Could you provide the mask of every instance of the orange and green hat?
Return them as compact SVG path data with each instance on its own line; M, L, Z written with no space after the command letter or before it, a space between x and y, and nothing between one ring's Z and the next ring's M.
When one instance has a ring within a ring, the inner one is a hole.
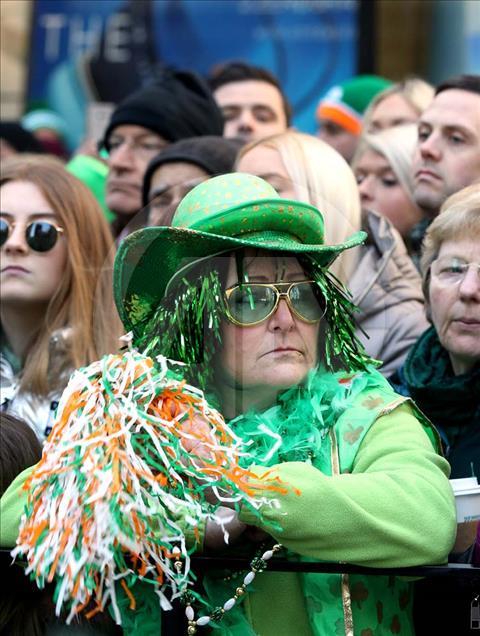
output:
M114 264L114 292L116 305L125 327L129 331L144 323L155 310L165 294L169 282L180 272L202 259L248 247L310 256L319 266L327 268L342 251L360 244L367 238L365 232L357 232L344 243L336 245L325 245L324 240L324 224L321 212L310 204L284 199L264 180L249 174L233 173L212 178L198 185L184 197L174 215L171 227L148 227L129 235L120 245Z
M360 75L332 87L319 102L316 113L317 120L325 119L332 121L353 135L360 135L362 131L363 114L374 97L379 93L392 85L391 81L375 75Z

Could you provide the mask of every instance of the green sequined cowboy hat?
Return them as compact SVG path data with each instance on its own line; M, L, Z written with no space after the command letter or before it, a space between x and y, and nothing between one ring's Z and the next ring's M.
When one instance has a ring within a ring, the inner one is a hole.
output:
M172 220L172 227L147 227L128 236L120 245L114 264L114 295L118 311L127 331L136 331L151 315L162 299L169 282L179 270L200 259L247 247L307 255L315 259L320 266L328 267L341 252L362 243L366 237L365 232L357 232L344 243L336 245L324 245L324 220L319 210L308 204L281 198L271 185L260 178L245 173L232 173L211 178L192 189L181 201Z

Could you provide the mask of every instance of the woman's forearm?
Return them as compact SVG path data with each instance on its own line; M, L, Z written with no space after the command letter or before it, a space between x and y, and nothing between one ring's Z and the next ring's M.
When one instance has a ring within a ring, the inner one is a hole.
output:
M396 567L445 561L455 536L455 512L453 496L448 481L449 466L445 459L436 454L422 428L407 406L402 406L392 413L378 419L366 436L358 452L352 473L331 477L325 475L311 465L297 462L290 462L275 466L273 473L290 487L288 494L278 497L278 506L264 506L262 512L264 521L259 525L291 550L303 555L324 560L344 561L371 565ZM246 523L259 523L249 512L242 510L239 518ZM266 469L258 468L253 470L260 476ZM281 526L281 531L275 531L274 525Z

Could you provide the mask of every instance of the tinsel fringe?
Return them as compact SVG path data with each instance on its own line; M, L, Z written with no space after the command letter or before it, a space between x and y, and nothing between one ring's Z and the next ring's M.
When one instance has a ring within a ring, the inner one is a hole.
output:
M27 511L23 518L14 555L25 554L28 565L27 571L41 586L56 579L56 613L60 613L65 603L70 608L67 623L87 605L91 615L111 603L117 624L122 624L116 597L116 584L121 584L134 609L135 601L130 589L138 579L154 585L162 609L170 608L170 600L180 595L193 580L185 535L191 535L200 541L199 528L208 518L221 524L207 500L207 489L211 488L222 500L257 511L267 500L261 492L285 492L278 483L268 479L261 483L238 464L241 456L249 465L247 450L219 413L209 407L201 391L178 380L178 374L170 373L166 358L159 358L156 362L132 350L121 356L108 356L73 375L59 405L56 422L44 448L43 456L25 487L29 490ZM173 565L177 548L181 553L184 566L180 575ZM201 457L192 450L197 442L202 446ZM198 428L199 420L209 423ZM224 529L226 543L229 533Z

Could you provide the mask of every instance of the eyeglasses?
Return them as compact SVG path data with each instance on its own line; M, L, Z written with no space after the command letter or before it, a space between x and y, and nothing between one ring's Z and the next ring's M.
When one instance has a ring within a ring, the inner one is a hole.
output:
M294 315L306 323L314 323L319 322L326 310L326 303L319 287L314 281L298 281L300 282L258 283L244 283L233 286L225 290L225 298L227 318L233 323L240 326L251 326L262 322L271 316L276 310L281 299L283 298Z
M480 263L469 263L459 258L456 257L452 258L441 258L434 261L431 266L431 275L436 278L439 283L448 286L456 285L462 282L470 268L472 267L477 270L477 276L480 280Z
M39 252L46 252L52 249L56 244L59 234L64 232L63 228L57 226L50 222L44 221L34 221L26 226L25 231L25 238L28 245L32 250ZM4 245L16 223L9 222L3 218L0 221L0 247Z

